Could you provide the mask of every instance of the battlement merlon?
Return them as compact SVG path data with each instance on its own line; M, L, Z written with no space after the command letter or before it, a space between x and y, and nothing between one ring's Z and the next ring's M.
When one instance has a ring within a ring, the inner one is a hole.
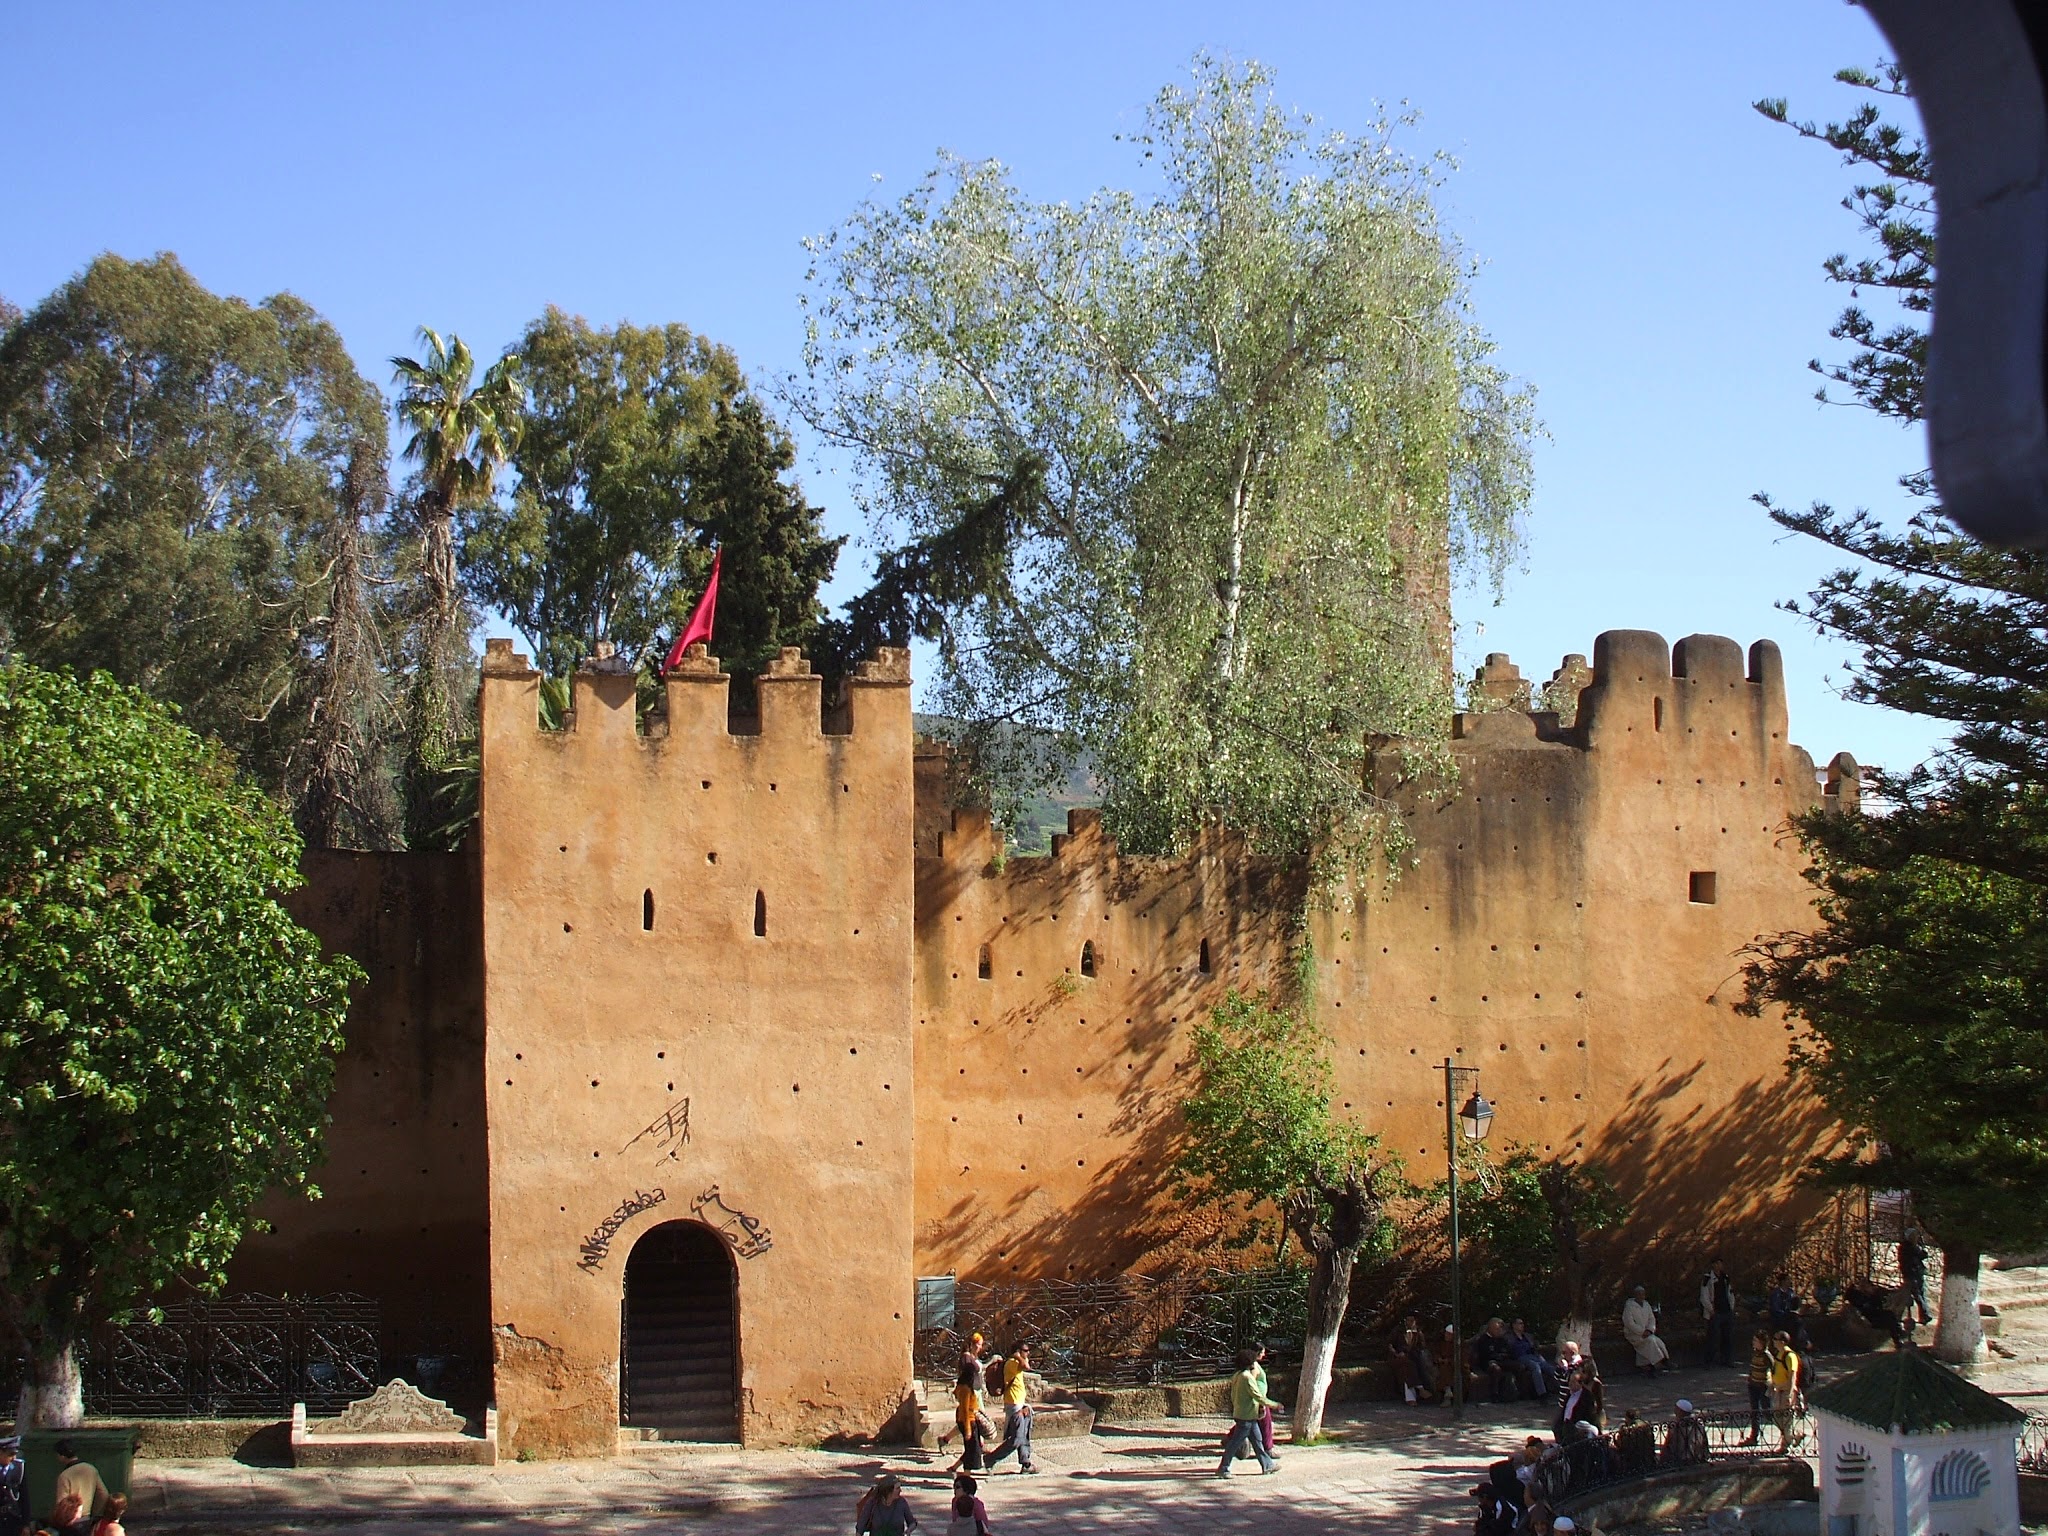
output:
M663 680L665 707L656 736L729 736L729 677L701 643L693 644ZM630 743L639 738L636 677L630 667L602 658L582 665L571 679L571 721L564 735L583 740ZM540 733L539 694L541 675L507 638L489 639L482 667L480 710L485 740ZM821 680L796 648L784 648L757 680L761 737L813 739L822 736ZM883 646L845 678L851 735L868 728L909 741L909 651Z
M1788 714L1781 653L1774 642L1760 639L1749 648L1746 661L1741 647L1732 638L1693 634L1671 646L1654 631L1605 631L1595 642L1592 680L1579 696L1579 724L1590 747L1609 734L1663 734L1672 739L1761 735L1766 741L1787 742Z

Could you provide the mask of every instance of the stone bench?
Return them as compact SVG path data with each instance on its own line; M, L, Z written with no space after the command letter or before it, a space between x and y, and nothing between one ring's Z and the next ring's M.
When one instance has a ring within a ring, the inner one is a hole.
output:
M496 1408L485 1409L481 1437L468 1434L468 1421L442 1401L429 1398L401 1379L395 1379L350 1406L338 1417L310 1422L304 1403L295 1404L289 1434L293 1467L363 1467L497 1464Z

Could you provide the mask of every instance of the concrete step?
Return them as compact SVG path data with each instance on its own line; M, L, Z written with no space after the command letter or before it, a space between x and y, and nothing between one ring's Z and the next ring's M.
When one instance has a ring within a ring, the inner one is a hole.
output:
M2024 1309L2048 1307L2048 1276L2037 1270L2003 1273L1993 1272L1981 1278L1979 1292L1981 1300L1997 1306L2003 1314Z
M618 1433L618 1449L622 1453L708 1444L737 1444L737 1437L728 1421L699 1428L687 1425L652 1427L621 1427Z

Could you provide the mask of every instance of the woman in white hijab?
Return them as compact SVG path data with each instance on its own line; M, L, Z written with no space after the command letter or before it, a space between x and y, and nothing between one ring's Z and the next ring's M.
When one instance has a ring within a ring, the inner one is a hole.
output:
M1634 1351L1636 1368L1646 1374L1654 1375L1668 1364L1670 1357L1669 1349L1657 1333L1657 1320L1655 1311L1648 1302L1645 1287L1637 1285L1622 1309L1621 1318L1625 1338Z

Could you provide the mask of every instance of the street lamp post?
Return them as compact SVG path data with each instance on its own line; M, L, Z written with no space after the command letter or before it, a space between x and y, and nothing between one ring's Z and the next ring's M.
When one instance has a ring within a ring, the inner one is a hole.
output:
M1469 1141L1483 1141L1490 1131L1494 1110L1477 1090L1478 1068L1459 1068L1449 1056L1443 1064L1448 1175L1452 1358L1450 1362L1453 1418L1463 1418L1465 1403L1465 1371L1462 1334L1460 1245L1458 1210L1458 1138L1461 1132ZM1461 1076L1469 1076L1473 1085L1469 1100L1459 1108L1456 1089Z

